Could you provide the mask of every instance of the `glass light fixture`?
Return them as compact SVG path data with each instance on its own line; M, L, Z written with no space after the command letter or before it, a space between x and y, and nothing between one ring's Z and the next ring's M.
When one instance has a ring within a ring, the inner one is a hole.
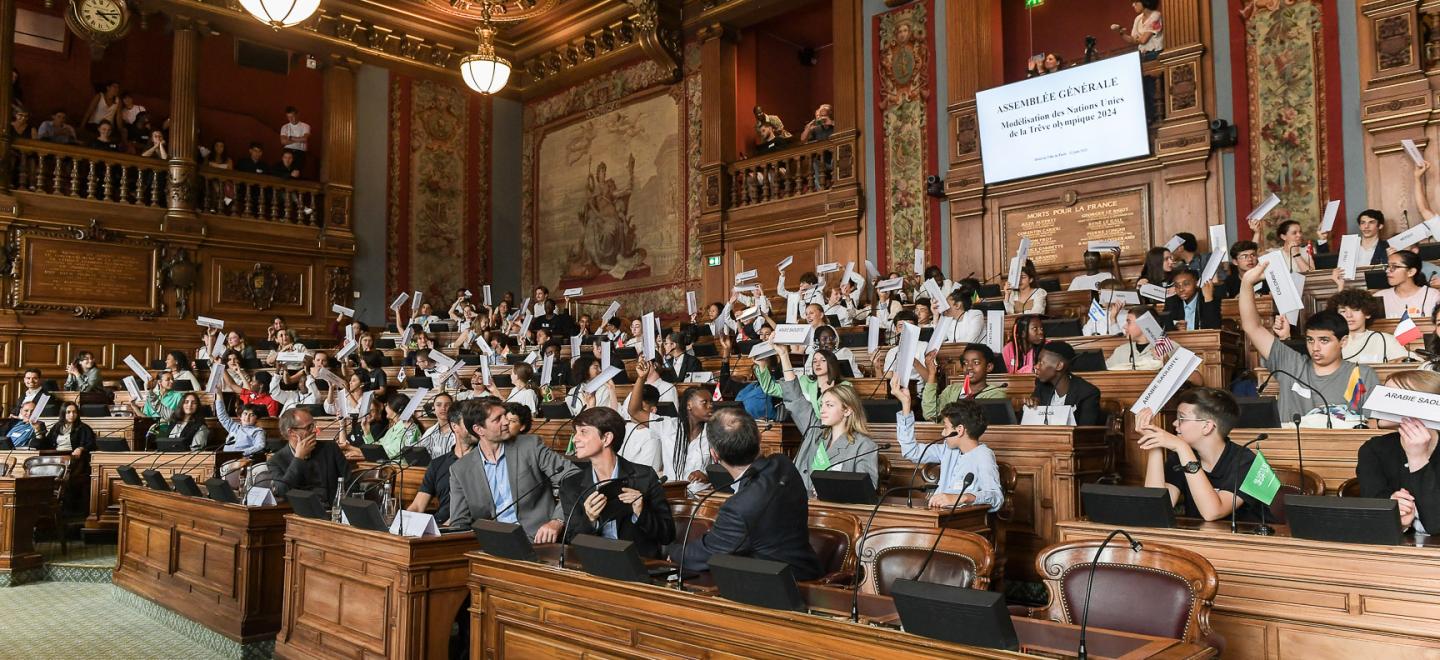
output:
M494 46L494 29L488 20L476 30L479 40L477 52L462 59L460 66L461 75L467 86L480 94L495 94L505 87L512 70L510 62L496 54Z
M312 16L318 8L321 0L239 0L242 7L258 20L277 29L297 25Z

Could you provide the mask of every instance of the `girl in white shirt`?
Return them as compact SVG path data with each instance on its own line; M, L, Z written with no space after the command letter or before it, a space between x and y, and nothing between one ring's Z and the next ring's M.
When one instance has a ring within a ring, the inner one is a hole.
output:
M1428 286L1422 273L1420 256L1407 250L1400 250L1389 255L1385 273L1390 287L1373 294L1384 303L1386 318L1397 319L1407 313L1415 320L1430 317L1440 299L1440 293Z

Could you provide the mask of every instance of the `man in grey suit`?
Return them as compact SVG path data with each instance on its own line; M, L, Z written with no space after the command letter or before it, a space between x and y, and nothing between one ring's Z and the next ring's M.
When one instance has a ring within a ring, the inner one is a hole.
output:
M466 431L478 437L480 443L451 467L450 478L451 498L449 527L463 529L469 528L474 520L493 520L519 524L536 543L554 543L560 537L563 513L552 494L554 486L579 471L571 462L548 448L537 435L510 435L503 403L489 400L470 400L463 403L461 414Z

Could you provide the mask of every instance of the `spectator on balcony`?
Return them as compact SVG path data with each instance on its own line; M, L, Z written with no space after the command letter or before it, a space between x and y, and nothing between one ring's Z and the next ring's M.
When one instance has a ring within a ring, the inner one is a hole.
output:
M815 112L815 118L807 124L802 132L801 139L803 143L817 142L830 139L835 130L835 125L832 117L833 109L829 103L819 105ZM822 156L810 158L813 189L818 190L827 187L824 184L833 168L833 156L829 151L825 151Z
M169 154L164 133L160 129L155 129L150 132L149 147L141 153L141 157L154 158L165 160L169 160Z
M120 95L121 107L119 113L120 125L127 127L136 123L140 114L147 112L147 108L136 103L131 92L125 91Z
M115 129L115 126L109 119L105 119L98 124L96 130L97 136L87 144L90 148L116 152L122 151L122 147Z
M63 144L75 144L79 141L74 127L67 124L67 113L62 110L58 110L53 114L51 119L47 120L40 125L36 133L36 137L41 140Z
M1136 45L1143 61L1156 59L1164 46L1163 23L1159 8L1160 0L1135 0L1130 4L1137 15L1128 34L1120 24L1112 24L1111 29L1119 34L1124 41Z
M264 159L263 148L259 142L251 142L248 149L248 153L247 157L240 159L235 166L236 171L252 174L266 174L270 173L270 166L265 163Z
M84 115L86 128L93 132L98 132L98 126L101 121L109 120L113 125L117 123L120 107L120 86L118 82L108 81L97 93L90 103Z
M1063 68L1063 59L1056 53L1051 52L1031 59L1027 64L1027 77L1033 77L1057 72Z
M146 111L140 111L136 116L135 120L124 125L126 141L138 149L148 147L148 141L152 131L150 120L150 114Z
M208 169L231 170L235 169L235 164L228 152L226 144L223 140L216 140L203 162L203 167ZM230 181L223 181L213 178L209 180L209 194L213 197L218 196L221 204L226 207L230 207L233 203L235 196L235 184Z
M20 82L18 69L12 68L12 89L11 112L18 113L26 110L25 106L23 102L23 94Z
M294 106L290 106L285 109L287 121L280 129L282 148L284 152L292 152L296 169L303 168L311 130L310 125L299 120L298 111Z
M14 116L7 129L12 138L29 138L33 137L34 129L30 124L30 117L29 112L23 109L15 110Z
M296 153L292 150L287 149L282 152L280 162L275 165L271 173L275 176L286 178L297 179L301 178L301 171L300 166L296 159Z
M785 147L793 135L785 129L783 122L778 116L766 114L760 106L756 105L753 109L755 119L756 145L762 153Z

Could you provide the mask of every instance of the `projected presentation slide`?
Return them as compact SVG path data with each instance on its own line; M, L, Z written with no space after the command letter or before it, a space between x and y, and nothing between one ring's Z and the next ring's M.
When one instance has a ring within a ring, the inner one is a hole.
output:
M979 92L976 96L985 182L991 184L1147 155L1151 154L1146 124L1139 53L1131 53Z

